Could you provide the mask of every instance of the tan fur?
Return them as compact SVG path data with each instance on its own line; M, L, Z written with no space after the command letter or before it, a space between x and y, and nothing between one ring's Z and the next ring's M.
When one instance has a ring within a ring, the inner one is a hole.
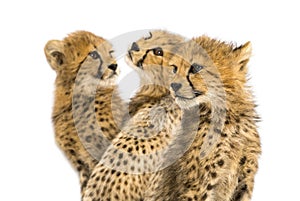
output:
M256 127L257 116L255 112L251 94L248 90L246 85L247 63L251 54L250 42L239 47L212 39L205 36L197 38L192 41L184 42L183 38L162 32L153 32L151 38L137 41L138 51L130 50L128 57L129 63L140 73L142 86L140 90L130 103L130 113L133 117L115 139L102 159L93 172L84 197L84 201L101 200L155 200L168 201L184 200L235 201L240 200L245 201L250 200L253 188L254 176L257 170L260 151L260 142ZM201 64L205 67L199 73L191 75L188 73L193 63ZM178 123L196 125L196 133L191 129L178 129ZM171 89L171 97L168 89L172 83L182 83L181 89L176 92ZM161 47L164 52L162 57L154 55L153 48ZM164 157L168 157L175 162L164 169ZM182 149L185 145L190 145L184 155L180 158ZM174 66L178 67L176 74L170 72ZM198 116L189 116L195 110ZM143 58L142 66L138 62ZM167 152L160 153L161 149ZM145 52L149 53L145 58ZM195 94L201 91L201 95ZM157 135L157 129L161 131ZM192 138L192 144L188 143ZM167 151L164 147L170 147Z
M91 172L107 145L107 141L112 140L119 131L119 127L122 123L123 111L125 107L121 99L118 94L115 84L115 79L118 74L118 68L115 72L107 67L115 63L115 59L111 56L111 45L104 39L86 31L79 31L71 34L63 40L52 40L47 43L45 47L45 54L49 64L57 73L55 84L55 101L52 116L55 132L55 139L58 145L67 157L74 168L78 170L80 177L81 187L83 192ZM101 59L93 59L90 53L94 51L100 55Z
M170 61L170 65L176 64L178 68L173 83L181 84L181 87L176 92L173 89L172 94L179 106L183 108L189 108L198 104L200 107L200 117L194 121L199 121L199 126L197 134L191 146L184 156L170 167L166 168L160 180L154 182L155 188L147 200L175 201L180 200L233 201L247 201L251 199L254 181L254 177L258 167L258 157L261 151L259 138L256 127L256 122L258 118L254 110L255 106L252 100L252 96L246 85L247 75L247 63L251 54L250 42L238 47L203 36L186 43L183 48L181 57L173 57ZM218 136L216 141L212 141L212 150L202 155L203 144L210 141L210 136ZM203 65L203 69L195 74L189 72L193 63L197 63ZM212 123L214 111L218 111L216 121ZM201 91L202 95L196 96L195 91ZM222 100L225 100L224 108L220 107ZM204 48L209 57L202 54ZM222 119L224 123L222 126Z
M181 118L181 113L180 109L174 102L170 95L168 90L170 82L171 69L163 68L164 63L168 61L175 44L184 41L182 37L163 31L154 31L150 39L142 39L136 42L140 50L136 51L130 50L127 59L130 65L140 74L141 80L141 87L134 98L130 101L130 110L129 112L132 117L115 139L105 154L100 162L94 170L88 183L87 190L84 197L84 201L103 200L128 200L135 201L143 200L153 174L158 171L164 161L162 159L165 153L165 149L172 141L173 137L172 135L175 131ZM160 56L154 55L152 49L160 46L164 51L164 55ZM138 67L137 62L143 58L142 66Z

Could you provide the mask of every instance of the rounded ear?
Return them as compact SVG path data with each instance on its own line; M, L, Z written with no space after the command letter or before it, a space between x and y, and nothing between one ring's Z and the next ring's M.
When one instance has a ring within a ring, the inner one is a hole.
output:
M247 72L247 64L251 56L252 52L252 46L250 41L249 41L245 43L245 44L238 47L233 50L234 53L236 54L237 62L236 70L241 73L246 74Z
M64 48L63 42L58 40L51 40L47 42L44 49L45 55L50 66L55 70L59 70L61 67L66 61L65 59Z

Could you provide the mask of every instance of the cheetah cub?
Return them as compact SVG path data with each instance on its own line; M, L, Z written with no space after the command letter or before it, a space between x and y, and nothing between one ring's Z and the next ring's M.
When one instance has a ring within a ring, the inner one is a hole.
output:
M172 96L181 108L189 108L199 104L200 111L198 118L194 120L199 122L198 132L192 144L183 157L164 170L160 180L154 191L150 200L167 201L185 200L230 201L250 201L253 189L254 179L258 166L258 158L261 152L260 141L256 125L258 119L252 97L246 83L247 77L247 65L251 52L250 42L239 47L212 39L205 36L202 36L186 43L182 48L180 57L175 56L170 61L170 65L174 66L175 77L170 86ZM208 152L202 152L206 137L208 142L217 135L215 147L212 143Z
M91 172L106 148L118 132L121 125L124 112L122 111L125 107L122 100L119 96L115 84L115 80L119 73L115 59L112 55L113 50L108 41L89 32L83 31L77 31L62 40L50 40L46 45L44 49L46 57L50 66L55 70L57 75L55 83L55 99L52 117L55 133L55 140L73 166L79 173L82 193L84 191L86 184Z
M163 31L152 31L149 36L141 39L133 43L128 52L126 59L130 66L137 71L141 78L141 87L137 93L130 102L129 111L131 118L114 140L93 172L88 183L84 197L84 201L100 200L104 201L121 200L139 201L144 199L153 175L159 173L162 168L162 164L167 163L164 159L167 147L171 144L181 119L181 110L170 95L169 89L172 73L170 72L173 68L164 68L163 65L168 62L176 45L184 41L183 37Z

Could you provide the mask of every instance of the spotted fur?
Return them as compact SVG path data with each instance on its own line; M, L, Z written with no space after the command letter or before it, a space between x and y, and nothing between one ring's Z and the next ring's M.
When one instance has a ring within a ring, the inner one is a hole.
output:
M49 64L56 72L57 75L55 83L55 101L52 116L55 132L55 140L73 166L79 172L82 192L84 192L86 184L92 170L97 163L105 149L118 132L122 122L124 105L118 94L115 84L115 80L119 72L115 59L112 55L112 48L108 41L89 32L83 31L77 31L62 40L52 40L47 43L45 47L45 54Z
M252 96L246 84L247 76L247 65L251 52L250 42L239 47L202 36L186 43L182 48L180 57L176 56L170 60L170 65L176 66L175 71L175 77L171 85L171 93L178 105L183 108L189 108L199 105L200 110L198 132L188 151L175 163L164 170L159 180L152 183L155 187L147 200L168 201L184 200L219 201L247 201L251 199L254 181L254 177L258 167L258 158L261 152L259 136L256 125L258 118ZM204 143L214 136L218 136L216 141L211 146L209 152L202 152ZM217 118L213 119L214 113ZM207 55L201 53L205 51Z
M159 169L164 161L162 159L165 153L165 149L172 141L174 132L177 128L181 118L181 113L180 109L170 96L169 89L170 79L170 69L161 67L169 60L175 44L184 41L182 37L163 31L154 31L150 36L133 43L129 50L127 57L128 62L139 74L141 78L141 85L140 89L130 103L129 111L131 118L118 135L113 141L112 146L110 146L100 162L93 171L84 197L84 201L103 200L107 201L118 200L126 200L137 201L144 200L146 192L152 177ZM162 53L157 50L164 51Z

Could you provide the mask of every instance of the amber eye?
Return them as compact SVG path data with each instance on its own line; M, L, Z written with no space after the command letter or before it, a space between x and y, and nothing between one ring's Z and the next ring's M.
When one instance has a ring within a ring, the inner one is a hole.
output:
M100 57L100 56L97 51L93 51L89 53L89 57L90 56L94 59L99 59Z
M171 65L173 68L173 72L174 74L177 73L178 69L179 68L175 65Z
M203 66L196 63L195 63L193 64L192 64L190 68L189 73L195 74L202 70L204 67Z
M156 48L154 48L153 51L154 55L159 56L163 56L163 52L162 48L158 47Z

